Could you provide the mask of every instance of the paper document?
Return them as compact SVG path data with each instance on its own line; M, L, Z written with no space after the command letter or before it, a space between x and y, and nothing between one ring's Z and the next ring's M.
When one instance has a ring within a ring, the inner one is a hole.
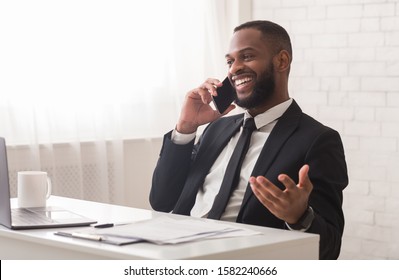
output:
M112 227L110 228L83 230L78 232L59 232L55 234L66 236L105 242L106 243L122 245L144 241L159 244L174 244L209 238L220 238L257 235L261 233L254 231L235 227L233 223L231 225L226 223L217 223L199 219L176 219L161 216L157 218L138 222L126 225Z

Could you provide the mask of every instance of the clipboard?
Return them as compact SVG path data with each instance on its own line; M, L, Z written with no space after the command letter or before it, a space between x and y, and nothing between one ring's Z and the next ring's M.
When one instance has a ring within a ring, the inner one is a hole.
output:
M60 231L53 233L56 235L67 237L87 240L99 242L113 245L117 245L119 246L137 243L146 241L144 239L132 237L126 237L116 236L108 234L102 234L83 232L65 232Z

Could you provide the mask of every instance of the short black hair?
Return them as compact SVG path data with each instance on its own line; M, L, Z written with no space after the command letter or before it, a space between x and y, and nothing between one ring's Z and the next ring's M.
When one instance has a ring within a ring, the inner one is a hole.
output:
M290 37L286 30L281 26L273 22L264 20L257 20L255 21L250 21L242 24L238 26L234 29L234 32L244 29L252 28L261 31L263 37L267 42L271 44L274 49L275 54L279 53L282 50L286 50L289 54L292 61L292 47Z

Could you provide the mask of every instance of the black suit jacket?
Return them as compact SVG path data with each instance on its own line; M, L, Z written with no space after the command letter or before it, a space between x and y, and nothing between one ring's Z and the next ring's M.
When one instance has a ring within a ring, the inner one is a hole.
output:
M344 218L342 208L342 192L348 183L347 170L342 142L338 132L323 125L302 112L298 104L294 101L278 121L264 145L252 172L253 176L263 175L283 190L283 185L277 180L278 174L285 173L298 183L298 171L305 163L310 166L309 176L314 187L309 199L309 203L315 211L316 216L308 232L320 234L320 250L319 255L321 259L335 259L339 256L344 225ZM242 121L243 114L218 119L207 126L198 143L192 142L186 145L177 145L172 142L170 136L171 132L165 135L159 159L153 175L153 180L150 195L150 202L154 210L189 215L195 201L196 195L211 167L221 151L236 132ZM264 207L252 192L248 185L236 222L285 229L285 222L277 218Z

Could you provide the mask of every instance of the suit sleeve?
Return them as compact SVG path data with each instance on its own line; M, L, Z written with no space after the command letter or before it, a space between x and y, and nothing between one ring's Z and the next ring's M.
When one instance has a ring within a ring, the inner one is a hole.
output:
M183 145L179 145L172 142L171 137L171 131L164 136L163 143L159 158L153 174L151 191L150 192L150 203L153 209L157 211L168 212L172 211L182 191L190 169L192 155L194 144L194 140L187 144Z
M309 198L309 202L316 214L314 221L308 232L316 233L320 235L320 259L337 259L339 255L344 226L344 217L342 209L343 196L342 191L347 186L348 182L347 170L342 142L338 133L333 130L328 130L315 139L311 149L308 152L306 160L310 167L309 176L313 184L313 190Z

